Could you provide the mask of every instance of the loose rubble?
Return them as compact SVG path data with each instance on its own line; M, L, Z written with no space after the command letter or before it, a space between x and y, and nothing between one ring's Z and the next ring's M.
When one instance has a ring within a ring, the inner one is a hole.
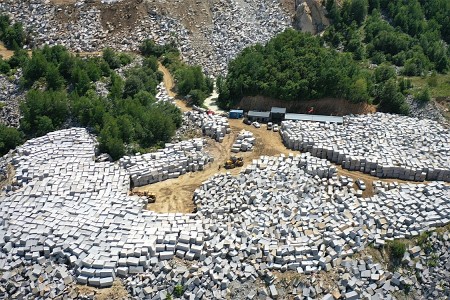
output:
M131 156L126 156L120 159L120 165L130 173L131 179L133 186L142 186L172 178L176 178L188 172L194 172L199 170L203 170L206 165L214 159L202 151L206 143L205 139L192 139L194 140L184 141L174 144L166 144L164 149L159 150L155 152L141 155Z
M440 180L450 182L450 134L447 128L433 121L425 119L423 120L395 115L377 113L372 115L352 116L344 117L344 125L286 121L282 123L281 133L285 144L290 149L310 152L314 156L324 158L341 165L345 169L361 171L382 178L397 178L405 180L421 181L428 180Z
M24 266L27 273L36 268L31 282L43 272L38 266L66 264L68 270L61 269L58 275L47 276L48 283L30 288L48 298L54 285L74 277L78 283L101 287L111 286L115 277L127 277L125 281L133 295L164 298L180 281L185 288L184 297L225 299L228 287L233 281L242 283L270 276L270 272L291 270L301 274L310 274L340 266L344 259L363 249L368 244L382 245L388 240L414 236L450 222L450 187L440 182L425 184L401 184L387 191L381 188L373 197L359 198L349 180L337 176L336 169L328 161L306 154L275 157L260 157L236 177L226 174L215 175L195 191L194 199L199 211L191 214L159 214L144 210L145 199L128 195L130 173L118 164L94 161L95 140L84 129L73 128L51 133L43 137L30 140L18 149L12 160L16 170L14 185L7 186L0 196L0 247L0 269L3 273L0 285L7 298L15 295L26 294L29 288L17 283L11 290L11 284L15 279L6 273ZM360 272L369 271L370 279L379 273L369 266ZM181 259L188 265L172 264L175 258ZM278 292L269 286L269 292L273 296ZM356 296L347 289L349 299ZM436 289L436 293L442 296L443 291ZM46 274L53 274L50 268Z
M20 89L19 80L22 76L22 72L20 69L11 77L13 78L8 78L7 76L0 74L0 104L2 107L0 110L0 123L12 127L18 127L20 120L20 111L19 106L25 95L24 91Z
M138 16L131 27L115 28L113 24L102 22L103 14L102 10L112 8L119 4L97 4L81 0L76 2L74 6L61 7L52 5L43 0L23 1L5 0L0 5L0 11L9 12L14 20L22 22L29 31L34 33L32 37L32 44L39 46L60 44L72 50L88 52L98 51L110 46L117 50L137 50L140 43L146 38L150 38L161 44L165 44L175 40L178 44L184 58L188 63L201 65L207 74L214 75L225 74L228 62L247 46L258 43L264 43L281 31L291 26L291 19L281 7L278 0L263 0L229 1L221 0L210 4L211 24L196 24L195 31L187 30L182 24L184 20L177 20L166 14L160 13L140 3L140 7L147 12L131 11ZM174 5L184 5L181 3L160 3L160 7Z
M212 26L200 28L201 35L207 43L192 44L192 49L187 49L183 53L188 61L201 65L206 73L213 75L226 74L227 68L229 61L233 59L246 47L257 43L264 44L277 34L291 26L291 19L281 7L279 1L275 0L245 0L243 1L219 1L215 2L212 8ZM205 47L205 44L210 47Z
M252 151L253 149L254 144L256 140L253 136L253 133L249 131L243 130L237 135L235 143L232 146L231 152L237 153L241 151L243 152Z
M428 119L436 121L441 123L445 123L446 121L445 117L444 117L434 101L425 102L425 103L414 99L414 96L408 95L405 99L410 107L410 116L420 119Z

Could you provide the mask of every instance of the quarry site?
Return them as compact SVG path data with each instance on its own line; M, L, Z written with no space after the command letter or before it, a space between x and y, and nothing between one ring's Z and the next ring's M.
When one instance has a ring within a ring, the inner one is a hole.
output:
M164 80L157 86L156 101L175 104L182 111L182 124L171 141L153 152L124 156L113 163L98 151L98 137L86 128L73 127L51 132L29 140L0 158L0 299L350 299L450 299L450 129L448 121L437 104L416 105L413 98L411 116L375 112L373 105L316 103L316 109L329 109L337 121L306 121L282 118L274 128L265 121L247 124L215 106L216 94L207 98L203 107L190 106L176 93L174 74L159 63ZM142 41L149 38L161 45L175 40L185 63L200 65L207 76L226 75L228 63L246 46L266 42L284 29L292 27L315 34L330 24L319 0L209 0L2 0L0 9L33 33L29 41L32 46L59 44L80 55L98 55L106 47L135 54ZM13 127L20 125L20 104L26 96L20 86L21 70L12 76L0 75L1 123ZM104 83L94 85L97 95L109 95ZM13 54L1 45L0 54L7 59ZM266 100L263 106L282 106L279 102ZM401 257L395 256L396 249L403 247ZM132 63L143 65L139 55Z

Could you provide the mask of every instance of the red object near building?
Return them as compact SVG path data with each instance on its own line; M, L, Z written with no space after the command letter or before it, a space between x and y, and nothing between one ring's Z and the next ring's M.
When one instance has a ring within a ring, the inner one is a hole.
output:
M310 107L308 111L308 114L310 114L314 113L314 107Z

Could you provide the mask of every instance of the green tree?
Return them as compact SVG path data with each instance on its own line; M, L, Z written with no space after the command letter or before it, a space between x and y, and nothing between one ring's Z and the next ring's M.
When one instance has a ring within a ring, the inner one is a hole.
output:
M38 136L42 136L46 134L55 130L55 128L51 119L47 116L38 116L36 119L36 133Z
M44 76L47 69L48 63L41 51L37 50L38 51L33 51L32 57L30 61L29 61L24 69L23 74L23 76L26 81L28 86L30 86L37 80Z
M22 48L25 42L26 36L21 23L16 23L12 26L10 26L6 28L3 34L3 41L7 49L11 49L13 50L17 49Z
M393 78L384 83L381 87L381 91L379 95L379 103L380 101L379 108L380 110L386 112L402 114L407 115L409 114L409 107L405 101L403 94L399 90L396 82Z
M7 74L10 70L11 69L9 63L6 61L2 59L1 54L0 57L0 73Z
M91 81L86 71L81 68L81 67L77 65L72 69L71 80L73 84L74 90L77 94L81 96L86 94L86 93L91 87Z
M45 76L47 84L48 89L56 90L60 89L64 86L65 82L63 77L60 74L57 66L51 63L47 66L45 73Z
M425 88L420 91L420 92L416 94L415 99L422 102L429 102L431 100L431 96L428 88Z
M13 149L19 145L23 142L23 136L21 132L15 128L8 127L2 124L0 124L0 155L5 155L9 150ZM0 19L0 26L1 24L1 17Z
M364 78L361 78L356 80L353 84L351 88L351 93L350 91L349 99L353 102L358 103L363 102L367 102L370 98L368 91L367 82Z
M350 9L350 13L351 19L357 22L357 24L361 25L365 19L367 15L369 6L368 0L352 0L351 3Z
M117 73L113 72L112 71L110 78L111 82L109 88L109 97L112 99L119 99L121 98L123 93L124 83L122 79Z
M144 84L140 77L133 75L126 79L124 88L123 93L123 98L132 97L139 92L139 91L144 90Z
M49 128L50 123L44 116L51 120L52 129L59 129L67 119L69 115L69 109L67 93L64 91L50 91L30 90L26 96L25 101L21 102L20 107L22 115L21 123L21 128L25 133L34 134L41 129L40 134L44 131L43 129Z
M27 64L29 60L29 57L27 51L23 49L15 49L14 52L13 56L10 58L8 62L11 68L25 67Z
M160 57L165 51L164 47L156 44L153 40L145 39L147 40L144 40L139 49L142 55L147 56L151 56Z
M394 68L391 66L387 64L382 64L376 68L374 72L375 78L375 82L377 83L381 83L389 80L396 77L396 73Z
M102 58L103 56L104 61L108 64L111 69L116 69L120 67L121 66L121 62L119 58L114 51L110 48L105 48L103 51Z

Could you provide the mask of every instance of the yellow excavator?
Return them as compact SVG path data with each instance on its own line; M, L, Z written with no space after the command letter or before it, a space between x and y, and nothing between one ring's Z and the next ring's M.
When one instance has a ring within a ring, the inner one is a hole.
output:
M242 167L244 164L243 158L241 157L237 157L233 156L228 160L226 161L224 166L226 170L227 169L232 169L236 167Z

